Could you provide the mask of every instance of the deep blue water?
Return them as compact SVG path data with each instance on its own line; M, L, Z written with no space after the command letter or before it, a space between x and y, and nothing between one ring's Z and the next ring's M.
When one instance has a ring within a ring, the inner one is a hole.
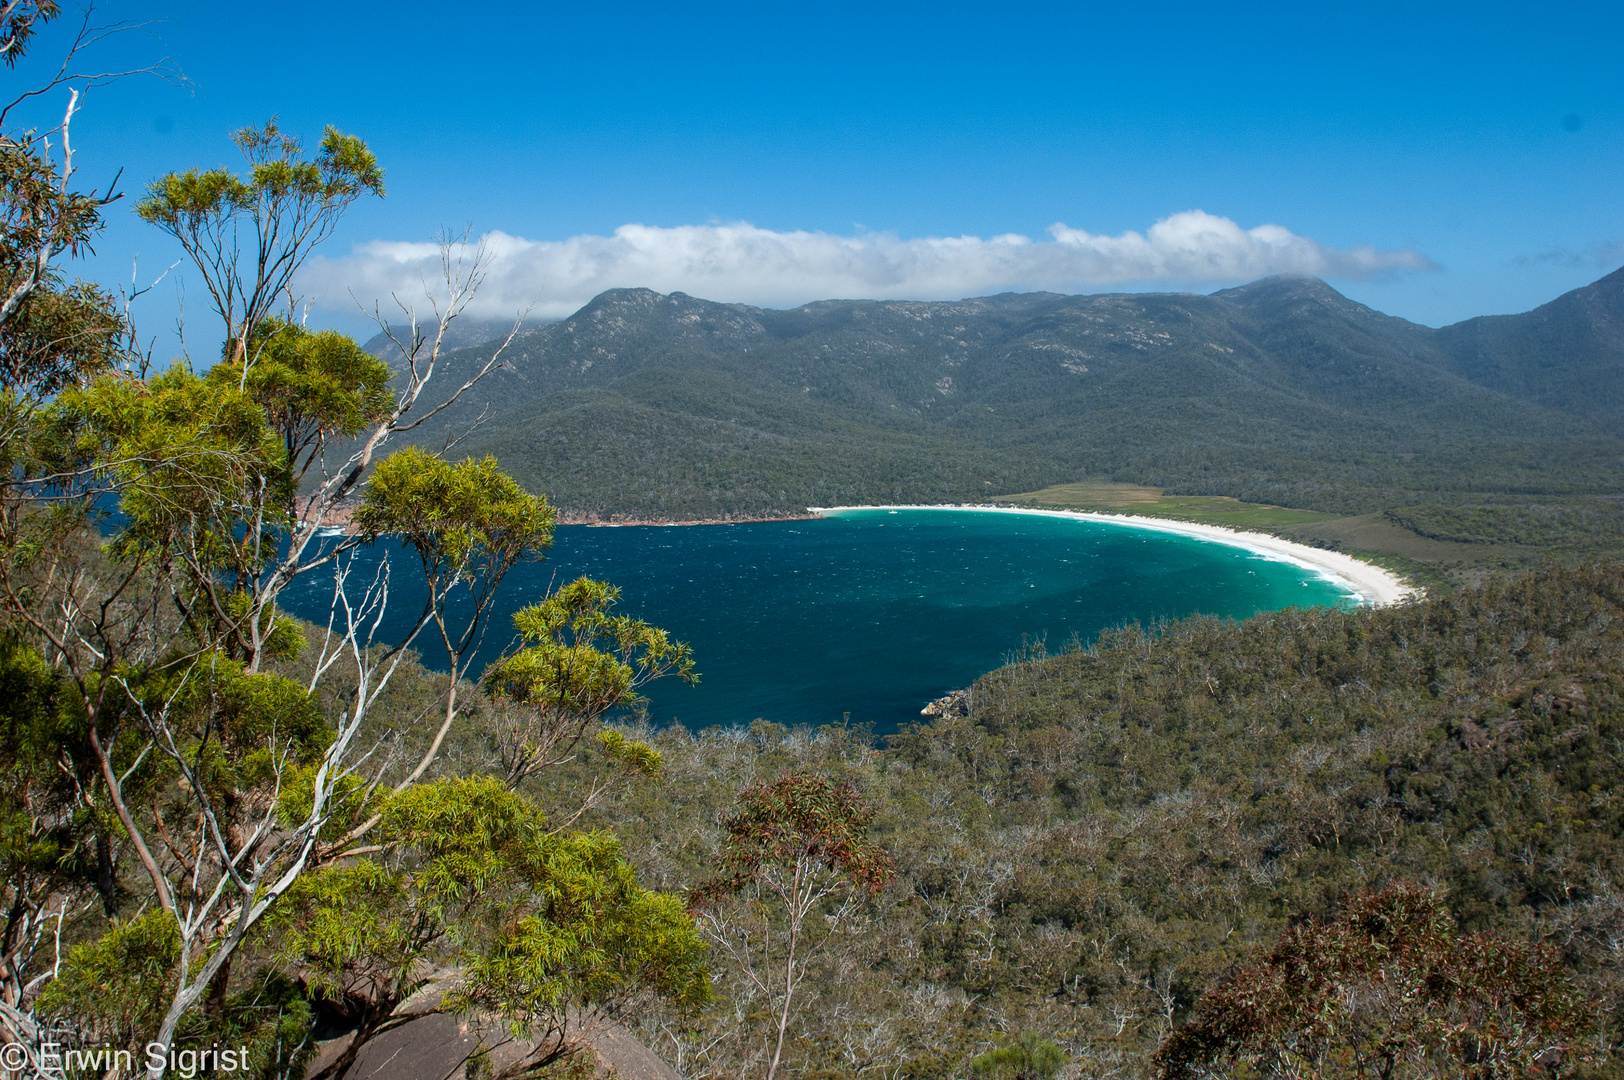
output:
M1289 606L1352 604L1344 589L1301 568L1222 544L1140 529L1061 518L954 510L866 510L806 521L670 527L561 527L546 561L517 568L508 575L487 643L487 660L512 642L511 612L581 574L606 579L623 588L622 607L692 644L702 680L694 689L669 679L649 686L653 719L696 726L744 724L758 717L785 724L869 723L882 734L919 717L921 706L1002 663L1026 641L1045 640L1052 651L1077 635L1087 642L1104 628L1200 613L1237 617ZM292 588L283 601L297 614L324 622L332 581L318 574ZM416 556L382 544L363 559L393 554L397 586ZM391 606L404 614L413 598L403 595Z

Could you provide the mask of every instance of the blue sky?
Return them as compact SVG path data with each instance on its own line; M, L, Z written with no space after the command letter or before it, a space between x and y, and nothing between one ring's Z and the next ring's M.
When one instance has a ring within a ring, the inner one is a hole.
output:
M443 226L504 234L490 310L525 302L555 314L603 284L648 284L702 295L785 304L835 293L937 297L1006 285L1088 291L1223 287L1263 269L1307 267L1371 306L1429 324L1532 307L1624 264L1624 5L660 4L189 2L114 0L104 14L152 24L110 45L109 64L173 57L193 84L189 88L136 78L93 90L73 130L86 182L100 183L122 166L128 192L166 170L235 163L227 132L272 115L313 144L328 122L367 138L387 170L388 198L354 209L303 283L318 299L317 318L360 332L346 289L379 290L420 265L415 247ZM123 281L138 253L144 277L176 256L162 237L133 219L130 198L115 207L86 276ZM1175 256L1187 231L1156 239L1155 223L1197 209L1209 217L1174 219L1230 246L1208 263ZM167 283L146 306L146 318L168 321L174 293ZM1031 239L1031 246L988 246L1006 233ZM652 229L610 240L630 223Z

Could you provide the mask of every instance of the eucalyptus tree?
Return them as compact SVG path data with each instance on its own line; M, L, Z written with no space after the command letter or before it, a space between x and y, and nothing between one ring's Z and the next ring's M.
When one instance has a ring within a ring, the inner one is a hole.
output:
M82 520L89 478L74 469L60 471L51 448L42 444L41 413L55 398L113 370L129 359L127 330L112 297L98 287L67 279L60 261L86 252L116 191L81 188L70 131L86 86L118 75L82 67L84 50L117 29L92 25L93 8L85 8L59 59L39 75L19 74L18 65L62 10L52 0L13 0L0 5L0 46L6 89L0 97L0 727L0 911L0 1039L27 1048L44 1038L30 1001L51 975L64 922L79 912L87 894L109 912L117 909L117 823L106 804L90 743L97 733L85 723L84 701L97 698L101 686L78 683L40 648L46 643L18 613L24 608L57 629L80 618L100 623L113 638L139 635L132 605L117 598L123 586L77 527ZM54 127L19 125L26 106L60 90L67 104ZM88 589L90 576L98 576L109 588Z
M0 327L23 313L36 293L58 291L62 285L56 260L83 252L101 225L101 210L119 197L111 185L104 191L78 189L70 126L80 108L83 88L131 72L87 72L75 67L87 47L121 28L92 25L93 4L83 9L77 31L65 50L58 68L37 83L7 94L0 106ZM62 15L57 0L8 0L0 5L0 55L7 70L16 69L37 33ZM66 88L69 97L61 121L53 129L19 128L13 121L14 112L32 100L59 88Z
M653 679L674 676L693 685L698 679L690 647L642 620L613 612L621 591L608 583L580 577L540 602L522 609L513 616L521 646L488 667L482 679L502 716L494 728L503 780L512 788L547 768L569 762L587 731L612 709L642 707L641 688ZM630 750L621 754L632 774L659 764ZM595 786L582 801L583 811L595 805L604 793Z
M716 861L720 872L690 893L690 905L718 949L728 956L748 987L765 1001L769 1015L769 1047L765 1080L774 1080L781 1066L796 993L841 926L862 902L877 895L895 873L892 857L866 834L875 811L851 782L839 783L816 772L786 772L774 781L752 784L739 793L737 811L721 818L725 839Z
M511 1067L511 1073L530 1072L572 1053L571 1038L588 1017L617 1016L653 997L680 1008L708 1002L711 993L704 944L678 898L641 889L614 836L553 828L532 801L506 789L496 777L474 777L418 784L387 801L377 835L398 856L386 862L362 860L333 865L304 877L274 917L278 954L328 1000L343 1001L353 1018L353 1030L318 1078L343 1077L368 1039L442 1008L498 1017L528 1037L533 1049ZM435 964L450 961L461 974L437 987L428 986Z
M476 635L505 566L536 554L550 539L551 509L490 466L462 476L431 520L393 521L420 548L458 544L466 559L436 584L409 633L380 650L373 639L388 596L385 576L350 594L342 561L364 535L323 548L314 543L327 513L356 489L433 374L433 355L393 394L386 392L388 369L353 346L264 318L260 303L326 228L349 174L362 187L377 169L360 141L329 137L315 169L291 159L292 142L278 142L279 159L258 164L255 199L231 189L212 201L197 192L208 176L152 185L142 216L185 223L198 235L222 236L246 207L262 242L243 283L229 281L214 294L234 337L222 361L200 377L179 366L153 380L105 377L53 406L71 445L118 490L125 523L109 548L124 564L149 568L172 604L180 632L157 656L121 657L118 669L99 672L134 718L157 767L177 773L183 797L168 819L187 823L186 835L173 838L162 814L138 821L122 789L141 773L119 772L104 753L103 779L126 835L147 874L157 906L174 922L174 963L164 984L168 1001L151 1041L168 1048L196 1007L224 1008L236 958L277 902L307 871L348 854L351 836L330 843L322 829L337 812L364 812L345 803L365 754L355 742L371 708L419 632L432 624L446 633L446 608L459 586L476 594L463 639ZM323 565L338 568L333 620L310 686L296 687L263 668L303 643L276 609L275 598L296 577ZM316 730L290 721L340 654L356 669L356 692L342 715ZM241 732L229 725L221 679L251 684ZM210 750L229 759L252 757L259 767L209 776ZM346 440L337 471L319 465L328 446ZM238 136L240 144L262 148L274 126ZM302 507L296 485L321 471ZM276 259L260 257L280 237L290 246ZM460 311L455 299L440 313L441 328ZM387 481L362 512L388 501ZM295 783L309 798L294 805L285 796ZM247 309L234 309L232 296L247 296ZM402 470L385 462L384 480Z
M402 789L424 775L457 716L457 689L483 636L484 621L466 617L455 628L445 600L460 582L466 584L474 613L487 611L507 571L540 546L550 544L555 517L551 506L528 495L488 457L452 465L412 446L382 461L370 483L356 521L361 537L371 540L394 534L417 554L429 594L423 608L448 656L451 677L441 724L418 764L396 786Z
M293 276L358 198L384 195L383 171L363 141L328 126L314 158L303 158L301 140L282 131L275 117L262 126L241 128L231 136L249 167L245 176L224 168L170 173L152 182L137 209L139 215L177 240L197 270L224 325L228 361L242 365L244 373L254 363L249 348L257 329L279 306L291 300Z
M507 347L428 409L423 396L439 366L446 333L481 283L484 256L445 243L441 294L426 296L429 320L403 301L406 332L385 328L398 353L392 367L340 335L306 330L293 319L292 275L358 197L382 194L382 173L365 142L329 129L312 160L273 123L236 134L251 170L174 173L150 184L139 214L177 238L197 265L228 334L218 363L179 362L155 376L131 357L129 332L110 303L92 291L36 286L0 331L8 402L28 401L7 441L0 579L7 645L0 676L19 690L4 719L28 735L1 762L14 781L3 810L11 822L1 854L13 909L0 987L10 1028L40 1045L37 1006L73 1022L81 1036L134 1051L155 1044L161 1053L140 1058L153 1078L169 1069L169 1050L234 1033L252 1046L256 1071L295 1069L309 1042L308 1015L330 953L313 927L338 916L358 880L376 912L404 896L410 925L439 927L416 938L418 959L485 959L458 1002L554 1033L551 1052L564 1052L562 1015L648 994L695 1001L708 993L692 928L673 901L637 891L613 842L525 824L511 867L510 937L452 934L454 883L399 870L400 859L468 870L457 858L434 863L448 837L403 824L407 808L433 802L444 814L525 813L522 797L425 779L460 712L458 695L504 575L551 543L554 511L487 460L451 463L415 448L386 456L386 446L471 389ZM453 664L438 731L401 776L361 738L379 701L421 634L436 636ZM580 609L571 632L584 659L604 636L643 677L692 668L685 651L649 626ZM355 549L392 537L414 552L429 590L402 635L379 638L391 598L389 560L370 578L355 574ZM313 636L278 609L282 590L313 571L332 576L331 614ZM85 922L66 936L87 940L64 953L62 927L98 894L108 922L98 937ZM653 770L651 752L612 738L598 747L633 773ZM323 714L316 690L342 671L351 689L336 715ZM40 244L24 235L3 254L18 281ZM508 962L561 933L584 943L580 952L537 951L528 966ZM589 883L602 897L577 914L546 899L563 889L585 897ZM636 675L617 694L594 696L578 731L630 694ZM378 936L355 963L388 969L391 941ZM337 537L325 526L340 509L353 512L356 528ZM299 682L287 674L309 639L316 654ZM601 931L621 920L622 934L590 939L576 915ZM304 973L304 991L284 974L278 956ZM36 345L62 322L82 331ZM375 1014L387 1020L398 1002L385 994ZM273 936L301 928L283 949Z

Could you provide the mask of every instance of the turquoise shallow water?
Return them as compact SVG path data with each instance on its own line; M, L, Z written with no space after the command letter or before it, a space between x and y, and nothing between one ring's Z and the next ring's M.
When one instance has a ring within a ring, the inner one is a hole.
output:
M623 589L624 607L692 644L703 680L696 689L668 681L650 686L653 719L702 726L742 724L758 717L785 724L840 722L844 714L885 734L916 718L925 702L972 681L1030 641L1044 640L1054 650L1075 636L1090 641L1102 628L1199 613L1238 617L1289 606L1353 604L1344 588L1295 566L1227 545L1148 530L1051 517L953 510L864 510L804 521L673 527L561 527L547 561L518 568L507 579L487 650L492 657L511 641L510 612L581 574L608 579ZM331 579L301 582L286 600L291 611L324 621ZM415 557L396 551L396 582ZM401 595L395 610L405 611L412 598Z

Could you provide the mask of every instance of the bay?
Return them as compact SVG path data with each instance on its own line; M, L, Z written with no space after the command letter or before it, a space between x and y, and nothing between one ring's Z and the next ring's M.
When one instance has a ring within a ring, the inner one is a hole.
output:
M650 714L658 724L743 725L758 717L781 724L869 723L882 735L918 718L924 703L969 683L1033 643L1055 650L1076 638L1088 643L1103 629L1200 613L1236 618L1290 606L1356 604L1345 587L1301 567L1230 545L1160 532L1058 517L972 511L864 509L809 520L686 526L560 527L546 560L518 567L506 578L476 671L512 643L511 612L580 575L606 579L623 589L622 608L692 644L702 681L694 688L669 679L649 686ZM360 571L389 553L397 586L391 609L403 615L421 602L421 582L402 581L416 556L382 543L359 554ZM300 581L283 596L288 610L325 622L332 582L318 573ZM444 661L425 648L424 662Z

